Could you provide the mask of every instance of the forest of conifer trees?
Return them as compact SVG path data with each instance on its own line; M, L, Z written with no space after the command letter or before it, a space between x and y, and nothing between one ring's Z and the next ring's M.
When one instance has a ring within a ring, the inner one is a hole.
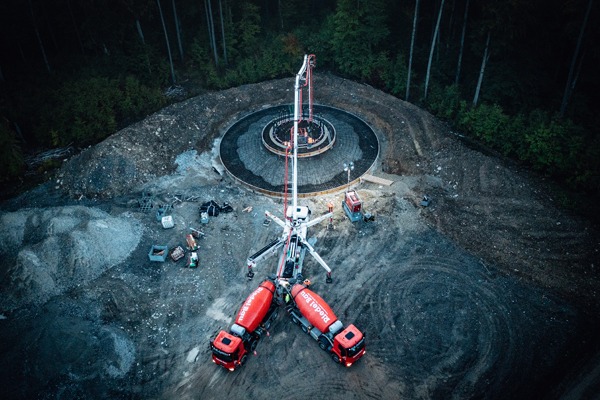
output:
M328 72L370 85L429 110L471 140L556 180L570 189L600 195L600 137L597 112L599 11L593 0L553 1L498 0L493 2L470 0L320 0L7 0L0 4L0 169L3 182L24 174L28 154L66 146L81 147L99 142L117 130L179 99L165 95L170 87L184 87L187 96L272 79L292 76L305 52L317 54L319 74Z

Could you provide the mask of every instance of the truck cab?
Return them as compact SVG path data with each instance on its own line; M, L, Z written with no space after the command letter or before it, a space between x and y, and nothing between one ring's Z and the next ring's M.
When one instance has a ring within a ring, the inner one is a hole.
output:
M247 359L248 353L254 352L261 338L268 330L272 322L278 315L275 304L269 311L260 327L250 332L243 327L237 324L233 324L230 329L230 332L220 331L215 340L211 343L212 359L214 363L223 367L233 372L236 368L244 365Z
M234 371L239 366L244 364L247 358L247 352L241 338L233 335L225 331L220 331L215 340L211 342L212 358L214 363L223 367L230 371Z
M365 344L365 335L357 329L352 323L340 333L334 337L333 347L331 349L333 361L349 367L366 353Z

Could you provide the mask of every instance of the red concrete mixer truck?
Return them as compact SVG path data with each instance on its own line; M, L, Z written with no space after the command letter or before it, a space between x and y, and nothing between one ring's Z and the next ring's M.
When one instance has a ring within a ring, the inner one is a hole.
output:
M247 298L242 305L233 324L228 332L221 330L211 344L213 362L231 371L244 364L249 353L254 351L260 339L270 327L272 321L276 318L278 313L277 304L274 298L275 290L275 283L271 280L265 280Z
M287 310L290 314L292 321L300 326L302 330L318 342L321 349L330 353L332 358L336 362L349 367L365 354L365 335L352 324L345 328L335 315L326 302L318 295L304 285L296 283L289 288L289 284L286 288L290 297L286 296Z

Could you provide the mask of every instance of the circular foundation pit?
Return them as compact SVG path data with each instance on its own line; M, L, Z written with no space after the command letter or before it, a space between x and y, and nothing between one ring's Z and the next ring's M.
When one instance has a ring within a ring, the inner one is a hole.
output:
M354 163L354 169L349 178L354 182L371 169L379 155L379 142L372 128L361 119L351 113L332 107L321 105L313 105L313 115L308 116L308 109L304 109L304 114L298 123L298 196L305 197L341 190L348 186L348 174L344 170L344 164ZM264 109L245 116L234 123L225 133L220 144L220 158L229 175L238 181L254 190L273 196L283 196L286 188L286 154L293 155L293 136L294 120L293 105L282 105ZM291 190L292 168L290 157L287 174L289 183L288 190Z

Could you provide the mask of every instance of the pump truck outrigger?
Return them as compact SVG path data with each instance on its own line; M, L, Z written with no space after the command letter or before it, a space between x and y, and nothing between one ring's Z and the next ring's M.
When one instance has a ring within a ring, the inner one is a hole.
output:
M286 308L291 317L293 323L300 325L301 329L318 342L321 349L329 353L335 362L349 367L366 353L365 344L365 335L352 324L345 328L335 315L327 303L318 295L302 284L282 281L280 285L289 295L289 301Z
M275 299L275 285L272 279L267 279L261 283L259 287L248 296L242 305L237 315L235 322L231 327L229 332L222 330L211 343L212 359L214 363L232 371L246 363L248 353L253 352L262 336L267 334L272 322L278 315L277 303Z

